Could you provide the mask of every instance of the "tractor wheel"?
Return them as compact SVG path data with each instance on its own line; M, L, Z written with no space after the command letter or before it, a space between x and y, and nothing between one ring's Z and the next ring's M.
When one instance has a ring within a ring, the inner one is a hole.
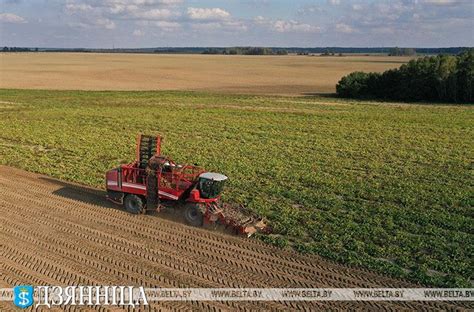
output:
M203 225L203 215L199 207L199 205L195 204L187 204L185 207L184 215L186 222L190 225L194 226L199 227Z
M124 204L126 211L133 214L141 214L145 212L145 209L143 201L141 197L140 197L136 195L130 194L125 197Z

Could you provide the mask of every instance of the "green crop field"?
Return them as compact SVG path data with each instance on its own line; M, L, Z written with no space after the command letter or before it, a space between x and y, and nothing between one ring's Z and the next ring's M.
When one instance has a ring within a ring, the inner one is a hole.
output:
M361 266L435 286L471 286L473 277L474 207L473 165L474 153L474 106L422 105L359 102L326 98L296 98L269 96L247 96L184 92L123 92L0 90L0 163L102 188L105 170L134 159L136 135L140 132L162 134L165 138L163 152L179 162L197 163L210 170L224 173L230 177L224 196L226 201L239 202L269 219L276 234L258 237L282 247L320 255L343 262Z

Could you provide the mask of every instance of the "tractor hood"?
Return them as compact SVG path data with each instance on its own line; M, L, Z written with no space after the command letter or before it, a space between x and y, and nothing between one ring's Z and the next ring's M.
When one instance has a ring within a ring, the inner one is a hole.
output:
M200 174L199 177L200 178L206 179L214 181L224 181L228 179L228 177L222 174L218 173L208 172L207 172Z

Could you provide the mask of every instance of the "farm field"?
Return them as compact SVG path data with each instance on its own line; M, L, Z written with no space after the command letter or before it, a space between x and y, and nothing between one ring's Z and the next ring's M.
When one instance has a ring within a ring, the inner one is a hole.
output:
M224 196L224 200L239 202L270 220L275 235L257 237L281 248L320 255L326 258L433 286L470 286L473 278L473 231L473 192L472 175L474 110L472 106L423 105L368 103L317 97L290 97L239 95L187 92L122 92L14 90L0 90L0 164L11 166L94 187L103 188L103 175L106 170L134 158L135 139L138 132L163 134L165 138L163 152L179 162L197 163L212 171L222 172L230 177ZM145 222L162 222L158 217ZM10 174L1 173L3 181ZM251 240L247 244L259 244Z
M2 71L0 78L0 88L87 90L200 90L227 93L297 95L311 93L334 93L336 84L341 77L355 70L380 72L390 68L395 68L408 61L410 57L358 56L329 57L309 56L240 56L206 55L171 55L125 54L61 53L0 53L0 67Z
M0 166L0 218L1 222L0 285L34 284L73 285L84 283L92 285L122 284L149 287L166 287L170 288L189 287L295 287L413 287L410 283L385 277L369 271L347 267L313 256L307 256L269 246L255 240L246 239L186 226L168 219L173 216L173 211L156 215L131 216L105 200L105 192L68 183L10 168ZM391 309L402 308L416 310L429 307L433 309L455 309L457 303L417 302L367 302L363 303L345 302L249 302L155 302L146 311L191 310L253 310L257 309L286 311L328 308ZM14 308L12 303L0 302L0 309Z

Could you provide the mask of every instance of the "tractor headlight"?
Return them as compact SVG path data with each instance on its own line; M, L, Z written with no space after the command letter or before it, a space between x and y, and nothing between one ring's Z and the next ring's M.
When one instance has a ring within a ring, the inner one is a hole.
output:
M226 181L227 177L221 174L215 173L207 172L199 175L198 187L200 192L200 196L207 199L216 198L222 191Z

